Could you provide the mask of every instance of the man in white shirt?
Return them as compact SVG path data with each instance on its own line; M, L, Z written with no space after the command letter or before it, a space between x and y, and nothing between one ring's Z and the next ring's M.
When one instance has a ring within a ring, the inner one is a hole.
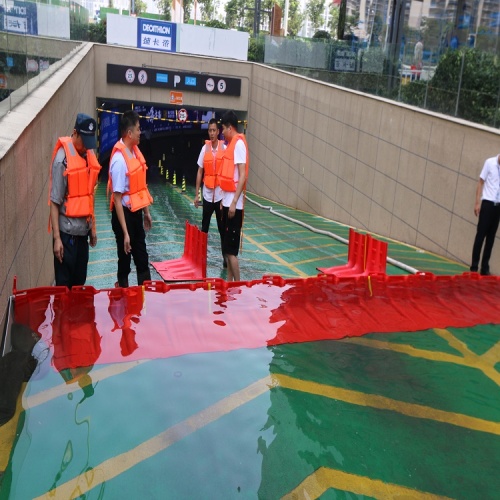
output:
M221 168L223 152L226 149L224 143L218 139L219 133L219 127L216 119L212 118L209 122L208 127L209 140L205 141L198 158L198 167L195 192L194 205L197 209L199 205L198 193L203 179L203 209L201 230L208 234L211 218L215 211L216 217L217 225L221 241L221 250L224 237L224 229L222 223L222 211L221 207L222 191L220 187L217 183L217 175ZM224 267L228 267L225 258L223 262Z
M489 263L497 231L500 221L500 155L487 159L485 162L477 185L474 211L475 215L479 217L472 255L472 263L470 268L471 272L478 272L482 248L485 241L482 257L480 271L480 275L491 275L490 270Z
M135 111L129 110L122 115L120 123L121 139L115 145L111 154L108 189L112 194L111 204L112 216L112 228L114 232L117 245L118 263L117 282L114 286L129 287L128 277L130 272L131 257L133 257L136 268L138 285L142 285L144 281L151 279L145 232L151 228L152 222L149 206L153 201L147 187L146 178L147 167L144 157L138 147L140 140L141 133L139 116Z
M240 281L240 273L238 257L243 219L244 197L244 191L248 174L249 162L248 148L244 134L238 134L238 120L236 114L232 111L227 111L221 118L223 135L229 144L223 154L221 170L218 176L218 183L223 192L222 199L222 217L224 229L223 253L227 261L228 270L227 281Z

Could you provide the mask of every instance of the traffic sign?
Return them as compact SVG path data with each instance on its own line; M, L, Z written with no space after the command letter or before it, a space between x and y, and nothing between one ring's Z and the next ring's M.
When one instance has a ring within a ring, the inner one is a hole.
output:
M171 91L170 94L170 104L174 104L181 105L183 104L183 92L175 91Z
M179 110L178 111L178 119L181 123L185 123L187 121L188 115L187 111L183 108Z

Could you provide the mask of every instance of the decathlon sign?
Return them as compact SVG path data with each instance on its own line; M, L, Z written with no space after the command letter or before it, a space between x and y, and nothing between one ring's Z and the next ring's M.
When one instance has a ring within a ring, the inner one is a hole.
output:
M138 32L137 47L145 49L162 51L165 52L176 52L176 24L174 23L164 22L141 18L138 18Z

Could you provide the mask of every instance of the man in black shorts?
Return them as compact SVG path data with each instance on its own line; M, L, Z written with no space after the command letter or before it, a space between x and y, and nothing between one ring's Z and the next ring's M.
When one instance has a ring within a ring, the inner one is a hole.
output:
M238 258L243 218L244 194L249 165L248 148L244 134L238 134L238 120L236 114L232 111L227 111L221 118L223 134L228 143L227 147L223 154L221 170L218 176L218 182L223 192L222 203L223 212L222 217L224 232L223 246L222 250L227 262L228 274L227 281L240 281L240 274Z

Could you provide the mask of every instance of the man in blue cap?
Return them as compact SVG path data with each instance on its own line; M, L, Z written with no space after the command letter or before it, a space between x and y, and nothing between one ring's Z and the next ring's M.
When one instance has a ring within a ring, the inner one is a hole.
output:
M85 285L89 255L89 238L92 248L97 244L94 211L94 193L101 167L93 151L96 147L96 120L81 112L77 117L71 137L60 137L54 148L51 162L49 191L50 223L52 228L54 260L55 282L56 286L66 286L70 288L75 285Z

